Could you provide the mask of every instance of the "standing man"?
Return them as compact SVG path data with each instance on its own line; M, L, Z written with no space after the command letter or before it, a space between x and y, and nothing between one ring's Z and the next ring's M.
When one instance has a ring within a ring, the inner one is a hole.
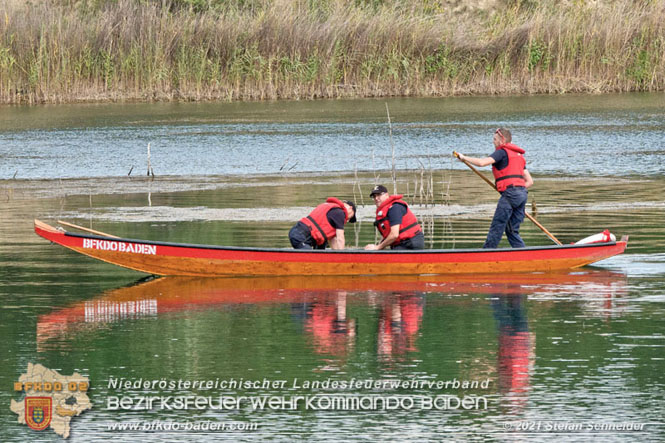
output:
M470 157L460 154L458 158L479 167L492 165L492 171L495 178L496 189L501 193L489 231L483 248L497 248L504 231L512 248L526 247L519 233L519 228L525 216L525 210L528 194L527 189L533 184L533 180L529 172L526 168L526 161L523 155L525 151L521 148L511 143L512 138L510 130L504 128L500 128L495 131L493 138L495 150L489 157L481 158Z
M408 206L402 199L403 195L389 195L386 186L378 185L372 189L370 196L374 201L377 207L376 214L376 220L374 224L384 238L378 245L372 244L365 245L365 250L379 250L387 248L403 250L408 249L424 249L424 236L421 228L417 221L417 219Z
M344 249L345 245L344 228L346 223L356 223L356 205L351 201L343 201L333 197L329 197L324 203L317 206L308 216L301 219L289 232L289 239L294 249L324 249L329 241L331 249Z

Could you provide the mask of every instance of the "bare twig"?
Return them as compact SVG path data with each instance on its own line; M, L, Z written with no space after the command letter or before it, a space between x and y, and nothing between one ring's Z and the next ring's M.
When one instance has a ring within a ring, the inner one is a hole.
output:
M147 176L150 176L152 168L151 165L151 154L150 143L148 143L147 148Z
M375 159L375 148L373 145L372 150L372 168L374 176L374 186L378 185L379 177L377 174L376 170Z
M289 161L290 157L291 156L287 157L279 169L279 171L282 171L285 167Z
M432 164L430 154L428 149L427 159L428 161L429 176L428 191L428 200L432 199L431 200L432 207L433 206L435 206L434 185L433 171Z
M396 174L396 164L395 147L393 139L392 128L391 120L389 112L388 104L386 102L386 108L389 127L389 134L391 146L392 159L391 166L391 176L393 183L393 193L395 194L397 193Z
M354 202L358 203L357 199L356 198L356 188L357 188L360 198L360 203L363 207L364 205L364 200L362 190L360 186L357 170L357 162L355 162L354 165L354 177L355 177L353 189Z
M423 202L423 197L425 196L424 185L424 179L425 169L424 165L419 158L417 160L420 165L420 185L418 191L420 203L422 206ZM427 208L427 199L425 199L425 205Z

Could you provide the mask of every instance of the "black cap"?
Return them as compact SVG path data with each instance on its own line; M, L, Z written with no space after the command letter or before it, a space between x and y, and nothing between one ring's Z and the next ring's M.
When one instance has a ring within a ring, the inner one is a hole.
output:
M352 207L354 214L348 221L350 223L354 223L357 221L356 216L356 206L354 202L346 200L344 200L343 203L345 203Z
M377 194L387 193L388 191L386 187L382 185L378 185L374 187L370 194L370 198Z

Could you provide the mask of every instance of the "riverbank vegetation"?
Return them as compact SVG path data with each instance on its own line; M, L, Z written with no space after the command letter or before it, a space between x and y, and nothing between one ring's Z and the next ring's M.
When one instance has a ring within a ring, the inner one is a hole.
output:
M7 0L0 6L0 103L46 103L119 100L236 100L403 96L439 96L473 94L515 94L584 92L665 91L665 3L658 0L465 0L53 0L30 2Z

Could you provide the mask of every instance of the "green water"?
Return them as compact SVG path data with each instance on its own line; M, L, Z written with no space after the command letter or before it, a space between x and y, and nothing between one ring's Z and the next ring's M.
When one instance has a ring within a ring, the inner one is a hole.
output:
M59 441L54 431L30 431L8 407L24 395L11 389L30 362L67 374L78 372L90 378L93 408L72 420L70 441L134 441L295 439L314 440L534 440L602 438L612 441L657 440L664 438L665 351L665 277L663 179L655 174L587 178L583 175L533 172L536 183L529 194L540 222L566 244L608 228L618 236L631 235L626 254L568 273L501 276L432 277L413 279L156 279L89 259L44 241L31 231L34 217L49 222L62 219L119 236L178 242L242 246L287 247L287 229L329 194L359 201L360 222L347 231L347 243L356 248L375 240L368 194L374 181L374 172L329 174L293 172L286 174L157 176L154 181L121 176L58 180L5 180L0 183L0 303L2 367L0 380L0 436L3 441ZM484 239L497 197L471 172L448 168L448 158L435 170L435 204L421 202L413 189L420 170L399 171L399 184L425 227L428 248L480 247ZM239 408L163 409L158 402L150 410L114 410L114 397L136 400L143 396L173 397L184 396L246 398ZM405 402L397 409L328 406L331 398L390 398ZM219 387L127 388L113 386L120 380L193 381L217 383ZM318 403L300 403L295 410L252 406L250 402L266 397L318 396ZM244 430L143 429L151 423L184 425L232 423ZM525 220L521 231L528 245L552 243L539 229ZM479 407L454 408L454 399L480 399ZM137 431L113 428L122 423L139 424ZM235 387L241 379L258 385ZM437 398L439 408L426 406ZM453 406L441 409L445 398ZM640 430L621 430L631 424Z
M643 434L613 431L613 438L631 440L635 435L662 436L662 400L665 387L663 317L665 257L657 240L663 238L662 207L599 207L594 200L574 210L558 212L546 198L539 205L539 220L566 242L608 227L618 234L631 233L628 253L582 270L560 274L439 278L430 281L322 280L216 280L190 283L175 279L141 282L142 275L88 259L43 241L31 232L30 217L61 218L88 226L92 218L92 228L128 237L214 244L286 246L286 233L292 221L234 221L235 213L214 212L220 219L184 221L174 208L216 208L249 206L241 185L217 191L192 191L151 194L152 207L147 205L147 194L91 196L9 201L3 222L1 286L4 369L2 401L7 405L1 414L4 439L21 441L33 435L8 408L10 400L21 397L10 388L31 361L68 375L75 371L90 377L93 409L72 420L72 442L112 438L122 441L196 438L205 440L270 438L343 439L458 438L488 435L499 440L515 438L519 426L555 426L561 419L584 429L597 424L648 423ZM137 399L147 395L246 398L312 396L328 399L332 393L338 397L387 397L416 401L412 407L389 410L327 409L326 400L290 410L259 408L183 410L113 410L114 397ZM477 247L483 239L489 220L475 214L488 204L480 200L460 215L434 216L427 240L438 247ZM121 377L131 380L275 381L279 387L191 389L118 389L108 383ZM261 185L255 197L283 194L304 205L333 190L323 179L314 196L305 196L298 184ZM142 430L146 423L233 424L258 428L229 431ZM484 398L486 409L428 409L421 402L438 398L459 399ZM406 388L365 387L314 389L305 385L313 382L348 383L354 380L364 383L406 382ZM360 245L374 240L371 223L363 221L347 239ZM548 244L548 240L538 229L525 223L523 233L528 244ZM455 388L455 381L488 381L487 388ZM648 180L637 185L644 199L661 183ZM275 197L269 205L286 214L298 211ZM111 429L127 421L142 426L138 431ZM449 387L440 389L419 385L430 381L449 382ZM578 188L597 186L595 196L608 184L578 183ZM589 435L567 430L563 437L577 438ZM528 434L537 439L553 438L550 432ZM129 207L139 220L130 224L126 219ZM38 436L56 441L51 430ZM464 203L454 198L449 207Z

